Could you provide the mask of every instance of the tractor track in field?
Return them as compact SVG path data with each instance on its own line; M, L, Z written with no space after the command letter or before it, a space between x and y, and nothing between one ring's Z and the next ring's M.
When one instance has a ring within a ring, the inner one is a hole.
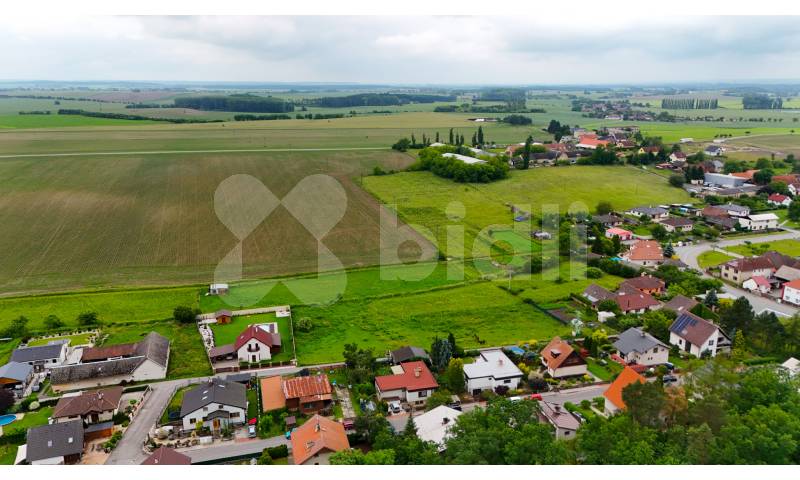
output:
M285 148L241 149L215 149L193 150L163 150L153 151L85 152L49 153L9 154L0 155L0 159L49 157L70 157L93 156L113 156L146 155L187 154L212 153L243 153L296 152L351 151L369 151L390 150L390 147L327 147L325 148Z

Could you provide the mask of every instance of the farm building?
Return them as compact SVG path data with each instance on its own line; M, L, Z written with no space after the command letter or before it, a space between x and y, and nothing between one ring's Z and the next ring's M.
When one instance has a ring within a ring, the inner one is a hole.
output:
M224 295L229 293L229 284L225 283L212 283L209 287L209 295Z

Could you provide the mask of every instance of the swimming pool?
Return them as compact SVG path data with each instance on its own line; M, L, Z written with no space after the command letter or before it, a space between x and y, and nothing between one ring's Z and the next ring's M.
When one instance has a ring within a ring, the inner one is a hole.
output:
M16 415L10 414L6 415L0 415L0 426L4 426L10 424L16 420Z

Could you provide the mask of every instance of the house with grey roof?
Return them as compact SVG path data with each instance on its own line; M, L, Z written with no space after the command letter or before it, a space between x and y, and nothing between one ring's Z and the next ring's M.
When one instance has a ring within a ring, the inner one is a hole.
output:
M170 342L166 337L152 331L142 340L132 344L126 344L103 348L112 353L94 355L90 357L84 356L83 363L58 367L51 370L51 381L52 389L56 392L71 390L79 390L141 381L162 379L166 377L170 352Z
M82 421L77 420L69 422L57 423L32 428L27 431L27 442L24 448L27 463L35 465L50 465L75 464L81 459L84 447L84 426Z
M595 307L601 302L605 300L612 300L615 298L615 294L596 284L591 284L582 292L582 296L585 298Z
M56 341L45 345L29 347L22 347L15 349L12 353L10 360L11 362L25 363L33 367L35 372L44 371L63 364L66 360L68 353L68 341Z
M12 361L0 367L0 388L11 389L24 390L31 380L33 376L33 367L25 363L14 362Z
M627 364L634 364L650 366L663 364L668 361L669 351L669 347L662 342L640 328L632 327L620 334L618 338L613 344L619 356L625 360Z
M522 372L500 349L482 351L473 363L464 365L463 369L466 381L467 392L476 395L485 390L493 390L499 386L504 386L511 390L518 388L519 382L524 376Z
M667 209L658 206L654 207L650 206L642 206L638 207L634 207L624 213L638 217L646 216L651 220L656 221L667 218L669 213Z
M180 414L183 424L183 429L187 431L194 430L200 425L215 431L231 426L243 424L246 420L247 407L246 386L240 383L227 381L214 377L211 381L203 383L185 393L182 401Z
M390 357L393 364L397 365L401 363L416 360L430 360L430 358L426 351L422 348L413 346L405 346L390 352Z
M568 440L574 438L577 431L581 423L575 416L560 404L543 401L539 403L539 418L542 423L548 423L553 427L556 439L561 440Z

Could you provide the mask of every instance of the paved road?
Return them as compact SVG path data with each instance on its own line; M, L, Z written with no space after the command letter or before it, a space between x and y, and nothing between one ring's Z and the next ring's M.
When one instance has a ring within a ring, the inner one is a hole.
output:
M189 449L179 449L180 452L190 457L193 463L209 462L239 456L260 454L266 448L282 445L289 445L289 441L283 436L278 436L265 439L257 439L227 442L213 447L196 447Z
M731 246L742 245L748 242L757 243L800 238L800 231L793 230L785 228L786 233L729 239L713 243L706 242L675 248L676 253L682 261L692 268L702 271L697 261L698 256L702 253L716 248L720 249ZM738 297L742 296L746 297L753 307L757 314L765 310L771 310L783 315L792 316L799 311L795 308L786 304L782 304L775 301L726 284L724 288L727 292ZM709 275L703 272L703 276L710 277ZM726 250L725 254L732 254Z
M248 152L252 153L265 152L313 152L336 151L358 151L381 150L389 150L389 147L330 147L326 148L274 148L252 149L221 149L199 150L176 150L142 151L106 152L84 152L50 153L14 154L0 155L0 159L15 158L42 157L69 157L102 156L139 155L181 154L216 153L229 153Z
M570 402L577 405L584 400L588 400L590 401L599 396L602 396L604 391L608 388L608 383L602 383L589 386L555 392L550 392L542 393L542 399L548 402L562 405L567 402Z

